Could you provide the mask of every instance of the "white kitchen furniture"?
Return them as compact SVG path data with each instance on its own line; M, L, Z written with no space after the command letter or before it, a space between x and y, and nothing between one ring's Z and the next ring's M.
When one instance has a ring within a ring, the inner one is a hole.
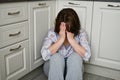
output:
M112 69L117 70L119 71L118 75L119 74L120 75L120 42L119 43L120 39L120 35L119 37L120 31L119 32L120 28L120 3L106 2L94 2L94 8L93 17L92 32L91 45L92 51L91 62L89 63L96 65L101 66ZM113 74L115 75L113 76L117 79L116 80L120 79L120 76ZM110 74L112 74L111 72Z
M120 51L119 49L120 45L120 36L117 35L120 34L120 3L110 2L105 2L87 1L75 1L71 0L61 1L59 0L56 2L57 4L56 12L58 13L61 9L66 8L73 8L77 13L80 19L82 27L86 29L87 32L89 37L89 41L91 45L91 49L92 55L90 61L90 62L85 64L85 72L92 73L94 74L103 76L111 78L118 80L120 79L120 53L119 55Z
M28 45L28 40L26 40L19 43L15 44L14 44L10 46L4 48L0 50L0 59L1 63L0 61L1 65L0 64L1 71L1 77L2 79L0 80L16 80L23 76L24 75L29 72L29 60Z
M30 2L6 3L0 4L0 64L3 64L1 65L0 66L0 80L16 80L20 78L26 74L39 66L44 62L42 59L40 51L44 37L47 33L49 28L54 26L55 12L55 1L38 1L34 2Z
M10 3L1 3L0 6L0 25L4 25L13 23L22 21L27 20L28 16L27 17L28 14L27 9L28 7L26 2L21 3L23 4L19 3L21 4L17 3L12 3L14 4Z
M57 5L55 6L57 6L56 10L57 14L61 9L66 8L70 8L74 9L77 13L79 17L81 25L82 29L83 28L88 32L89 40L90 42L91 30L92 17L92 13L93 3L92 1L59 1L61 0L57 1Z
M29 49L28 45L29 41L28 39L29 31L28 22L28 18L27 13L28 15L28 11L27 7L28 7L26 2L23 2L19 3L6 3L0 4L0 74L1 80L16 80L29 72L30 68L29 63Z
M93 57L92 55L91 63L111 68L118 70L120 70L120 49L119 51L120 45L120 36L117 34L120 34L120 8L120 3L106 3L94 2L94 11L93 18L92 35L92 51ZM117 7L118 5L119 7Z
M52 27L53 27L55 16L55 1L38 1L34 2L30 2L29 5L29 20L30 32L30 36L29 34L30 40L29 44L31 59L31 70L35 69L36 68L42 64L43 62L43 60L41 56L41 49L44 39L44 38L47 34L49 28Z

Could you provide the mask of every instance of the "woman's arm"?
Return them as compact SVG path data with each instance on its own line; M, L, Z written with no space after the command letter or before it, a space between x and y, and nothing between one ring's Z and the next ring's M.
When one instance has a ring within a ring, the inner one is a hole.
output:
M67 32L67 37L69 42L74 49L79 55L80 53L80 57L81 55L85 61L88 61L91 55L90 48L89 43L88 45L87 35L85 31L82 31L79 36L80 45L74 38L74 34L69 32Z
M47 36L44 40L44 41L41 51L42 57L46 62L49 58L50 60L51 55L56 53L63 43L65 39L65 31L66 29L65 24L63 21L60 26L59 39L55 42L53 42L54 38L56 35L54 34L57 34L53 32L55 31L49 31Z
M83 47L79 44L78 43L75 39L70 39L69 42L73 48L76 52L77 53L82 57L83 57L86 51L84 47Z
M52 36L55 36L52 30L50 30L49 29L48 34L45 38L43 44L41 51L41 53L43 60L48 61L46 60L50 59L51 55L52 55L49 49L49 48L53 43L52 37L53 39L54 37Z
M67 32L67 38L70 44L76 52L76 53L81 54L79 55L83 57L86 51L85 52L85 48L80 45L74 38L74 34L70 32Z
M63 43L65 39L65 29L66 31L65 23L63 22L61 22L60 26L59 39L53 44L49 47L50 52L53 54L55 54L61 46Z
M65 39L59 38L56 42L49 47L50 52L53 54L55 54L61 46L63 44L64 40Z

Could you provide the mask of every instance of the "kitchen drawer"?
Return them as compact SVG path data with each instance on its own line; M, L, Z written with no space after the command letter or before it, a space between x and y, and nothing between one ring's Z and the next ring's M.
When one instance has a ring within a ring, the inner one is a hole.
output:
M0 64L1 64L3 65L0 65L1 73L1 80L18 80L18 78L19 78L26 74L30 71L29 60L29 53L28 44L28 40L26 40L19 43L15 44L14 44L10 46L0 49Z
M26 20L27 20L28 16L27 17L28 12L27 3L23 2L25 3L11 3L7 4L9 3L0 4L0 25L4 25L7 24L21 21Z
M0 27L0 48L6 46L20 41L28 38L29 31L27 30L29 30L28 27L28 22L26 21L24 22L18 23L4 26Z

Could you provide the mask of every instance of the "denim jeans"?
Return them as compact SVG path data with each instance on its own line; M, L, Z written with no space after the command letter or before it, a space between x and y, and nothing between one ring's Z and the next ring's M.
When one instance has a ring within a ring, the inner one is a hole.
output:
M80 55L76 53L72 53L66 60L61 54L57 53L53 55L52 55L50 59L51 60L46 61L43 68L44 68L44 71L47 76L48 76L48 80L83 80L83 61Z

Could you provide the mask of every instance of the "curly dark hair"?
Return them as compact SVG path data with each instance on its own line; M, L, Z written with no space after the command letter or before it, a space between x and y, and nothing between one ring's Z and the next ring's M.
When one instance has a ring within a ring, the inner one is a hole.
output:
M66 27L67 31L68 31L74 34L75 36L79 34L79 30L81 29L80 21L78 16L76 12L71 8L65 8L61 10L58 14L55 21L55 27L54 31L57 33L59 33L60 29L60 27L59 27L61 23L61 22L65 22L66 23Z

